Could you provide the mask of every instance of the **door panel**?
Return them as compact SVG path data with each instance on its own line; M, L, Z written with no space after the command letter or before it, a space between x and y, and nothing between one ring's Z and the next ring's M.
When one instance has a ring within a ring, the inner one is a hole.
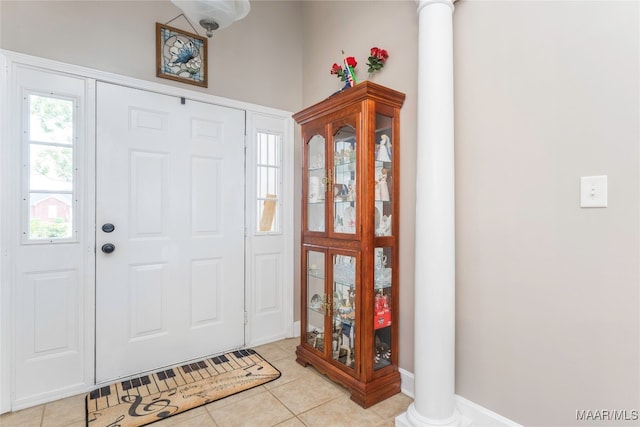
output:
M189 100L183 106L178 98L112 85L99 83L98 87L97 124L97 172L96 347L96 378L100 382L224 351L244 344L244 112ZM112 253L103 253L100 248L109 242L116 247ZM106 222L115 225L113 232L104 232L101 228Z
M248 112L248 133L246 178L247 182L247 229L246 266L248 327L247 340L250 345L260 345L290 336L293 313L293 253L292 249L293 237L292 195L293 183L293 147L286 122L280 118Z
M11 263L6 265L7 292L3 309L3 321L13 322L13 330L3 330L3 361L11 361L12 390L4 389L11 398L11 409L16 410L33 405L58 394L70 395L85 389L92 380L87 355L93 344L88 342L91 319L83 303L92 284L91 256L85 248L93 246L83 220L89 214L85 181L89 179L84 162L87 148L84 129L87 84L83 79L15 65L16 85L11 98L11 128L15 127L17 138L8 140L9 149L2 152L7 154L2 180L5 192L3 213L3 230L8 248L4 255ZM58 107L69 103L69 110Z

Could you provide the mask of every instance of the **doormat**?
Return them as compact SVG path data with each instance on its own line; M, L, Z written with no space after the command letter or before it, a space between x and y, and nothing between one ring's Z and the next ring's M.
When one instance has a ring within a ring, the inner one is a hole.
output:
M142 426L267 383L280 377L281 373L252 349L244 349L190 363L179 365L150 374L128 379L92 391L86 395L86 426L91 427L103 427L112 426L129 427Z

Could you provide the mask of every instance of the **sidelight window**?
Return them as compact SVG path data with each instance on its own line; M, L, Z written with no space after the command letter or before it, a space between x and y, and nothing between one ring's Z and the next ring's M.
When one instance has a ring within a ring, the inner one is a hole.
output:
M74 240L75 236L74 218L75 194L75 177L76 103L75 99L49 94L27 93L24 98L26 115L23 131L24 140L23 161L23 201L26 223L23 230L23 240L33 242L61 242Z
M282 136L277 134L261 132L257 132L257 168L256 172L257 182L257 216L258 232L264 233L269 232L273 233L280 232L281 228L280 211L282 157L281 154Z

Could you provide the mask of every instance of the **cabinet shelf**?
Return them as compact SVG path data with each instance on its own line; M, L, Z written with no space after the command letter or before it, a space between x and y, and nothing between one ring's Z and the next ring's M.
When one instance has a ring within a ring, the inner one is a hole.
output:
M351 399L366 408L400 392L400 375L398 369L398 318L399 312L398 253L399 183L398 164L400 147L399 134L400 110L405 98L404 94L371 82L363 82L293 115L294 119L301 125L303 146L303 163L308 168L302 175L302 262L300 323L302 339L296 350L296 360L304 366L310 365L351 390Z
M383 359L378 362L374 364L375 368L373 369L378 369L391 365L391 362L388 360Z
M382 290L387 289L391 287L391 282L389 281L382 282L384 283L375 282L374 287L375 290Z
M314 307L309 307L309 311L310 310L316 313L324 315L325 313L325 311L320 308Z
M341 173L353 172L355 169L355 162L348 161L344 161L346 162L334 163L334 167L339 170L340 174Z
M333 283L336 285L342 286L345 287L352 288L356 285L352 282L348 282L343 280L336 280L334 279Z
M347 324L351 325L355 323L355 317L350 317L346 314L334 313L334 319L339 321L343 323L343 324Z
M316 270L317 271L312 270L308 270L308 276L310 277L319 279L324 280L324 276L320 271Z

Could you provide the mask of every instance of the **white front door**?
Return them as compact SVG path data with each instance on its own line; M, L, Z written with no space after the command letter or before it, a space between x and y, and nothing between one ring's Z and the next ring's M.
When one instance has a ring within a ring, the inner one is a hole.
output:
M244 345L244 111L188 100L182 103L180 98L98 82L97 92L96 275L96 379L98 383L227 350Z

